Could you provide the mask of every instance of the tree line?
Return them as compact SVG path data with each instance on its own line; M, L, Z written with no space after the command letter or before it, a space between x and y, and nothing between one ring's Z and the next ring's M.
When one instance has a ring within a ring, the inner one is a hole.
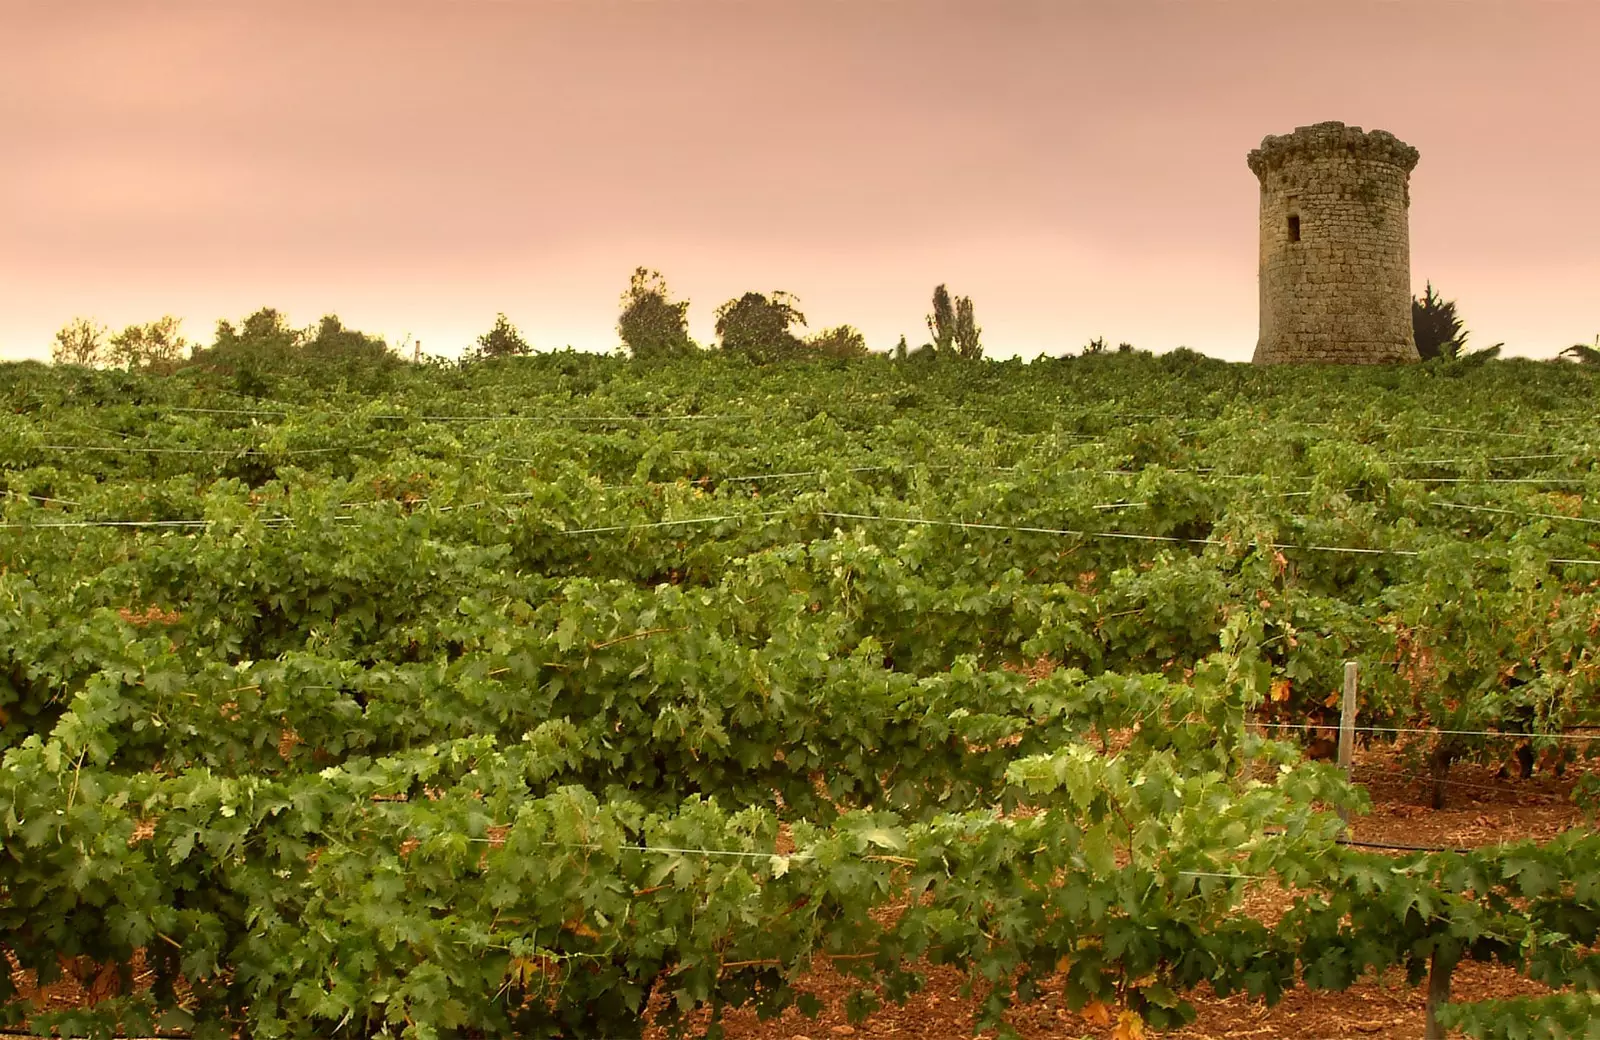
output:
M118 331L78 316L56 333L50 350L53 363L88 367L170 371L189 363L237 360L242 353L259 362L311 359L376 361L395 357L383 339L346 327L336 315L328 315L309 328L297 329L275 308L262 308L238 324L220 320L212 346L190 342L179 330L180 319L170 315ZM721 305L715 312L717 344L712 349L696 343L688 331L688 300L674 300L661 273L639 267L622 298L617 328L623 350L635 359L663 359L692 356L713 349L763 363L806 358L858 358L871 354L862 332L847 323L804 336L807 322L796 297L786 291L748 292ZM982 358L983 349L971 297L952 296L943 283L934 290L927 323L932 340L910 351L903 335L894 354L901 359ZM477 338L461 359L466 362L531 354L534 348L504 313L499 313L490 329Z
M278 310L264 307L238 324L220 320L211 347L189 342L179 331L180 320L170 315L116 331L79 316L56 333L50 352L53 363L91 367L170 371L187 363L231 360L244 353L257 363L292 359L354 361L398 360L383 339L346 327L336 315L327 315L308 328L296 330ZM617 328L622 350L635 359L654 360L690 357L713 350L763 363L810 358L856 359L872 353L862 332L847 323L803 335L807 322L793 293L749 291L715 309L715 346L702 346L688 332L688 300L674 299L661 273L639 266L622 296ZM952 295L943 283L935 288L926 322L930 340L913 348L903 334L889 354L898 361L979 360L985 353L971 297ZM1455 301L1442 299L1428 282L1423 296L1412 300L1413 335L1422 360L1487 360L1498 355L1504 343L1468 352L1466 330ZM477 338L461 360L468 362L531 354L534 348L502 312L489 330ZM1593 345L1575 344L1559 355L1588 366L1600 365L1600 339ZM1084 357L1112 353L1103 337L1096 337L1080 350ZM1123 341L1115 353L1142 352Z
M781 290L770 293L748 292L719 306L714 314L717 349L762 363L804 357L853 358L871 353L862 333L847 323L805 337L795 332L808 324L793 295ZM687 320L688 300L673 300L661 273L641 267L635 270L623 300L617 328L624 348L636 359L692 356L704 349L690 337ZM953 297L943 283L934 289L931 312L926 319L932 339L913 352L908 349L904 335L894 353L898 357L978 359L984 355L971 297Z

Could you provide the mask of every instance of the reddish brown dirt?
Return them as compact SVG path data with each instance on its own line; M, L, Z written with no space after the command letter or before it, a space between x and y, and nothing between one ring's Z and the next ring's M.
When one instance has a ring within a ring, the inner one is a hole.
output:
M1364 1040L1368 1038L1420 1038L1425 1030L1422 992L1408 986L1402 971L1395 971L1341 993L1293 991L1272 1008L1243 996L1220 999L1207 992L1189 995L1199 1011L1197 1020L1188 1027L1162 1034L1147 1030L1145 1037L1186 1040ZM858 1025L849 1025L842 1010L844 999L853 989L853 982L828 968L809 974L804 985L826 1002L817 1020L810 1020L792 1010L772 1022L760 1023L751 1012L729 1012L725 1018L729 1040L829 1040L833 1038L945 1040L971 1036L977 1000L960 995L964 977L956 969L934 968L927 970L928 986L902 1006L887 1005ZM1072 1040L1113 1038L1115 1026L1096 1023L1068 1010L1058 992L1014 1009L1008 1019L1025 1040ZM1539 987L1507 970L1469 963L1456 969L1452 993L1465 1000L1539 993ZM664 1030L647 1031L646 1040L661 1040Z

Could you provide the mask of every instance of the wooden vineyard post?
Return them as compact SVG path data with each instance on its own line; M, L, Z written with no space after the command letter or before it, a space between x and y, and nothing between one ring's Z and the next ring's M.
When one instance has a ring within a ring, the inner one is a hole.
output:
M1344 770L1348 780L1352 771L1355 722L1357 710L1356 697L1358 678L1358 662L1346 661L1344 668L1339 737L1337 754L1339 767ZM1347 810L1340 808L1340 815L1348 830L1349 817Z

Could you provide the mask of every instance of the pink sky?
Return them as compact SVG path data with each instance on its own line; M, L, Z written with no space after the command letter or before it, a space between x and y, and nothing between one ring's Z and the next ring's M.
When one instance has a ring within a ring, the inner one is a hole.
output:
M1600 333L1600 136L1600 4L1592 0L1212 0L574 0L238 0L0 0L0 358L46 357L52 332L79 314L116 326L176 313L189 337L209 341L217 320L276 305L302 326L329 312L398 344L409 332L431 353L457 354L503 310L537 348L613 349L618 299L634 266L657 267L690 306L692 332L709 343L715 306L747 290L794 292L814 328L851 322L879 349L927 339L923 318L936 282L973 298L990 356L1073 352L1094 335L1162 351L1182 344L1233 360L1249 359L1257 335L1257 184L1244 159L1264 135L1327 119L1388 130L1420 149L1410 220L1415 291L1427 280L1458 303L1476 344L1542 358Z

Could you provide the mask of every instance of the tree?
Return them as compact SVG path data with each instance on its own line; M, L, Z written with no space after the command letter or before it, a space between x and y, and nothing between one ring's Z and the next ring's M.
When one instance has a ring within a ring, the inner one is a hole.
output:
M737 299L728 301L716 310L716 331L724 351L741 354L763 363L796 356L802 352L803 342L789 330L791 325L805 326L806 320L796 307L798 300L788 293L780 290L768 296L754 292L747 292Z
M1462 321L1457 315L1455 301L1446 301L1435 294L1429 281L1423 299L1412 299L1412 317L1414 337L1419 354L1423 360L1437 358L1454 359L1462 354L1468 334L1462 328Z
M976 325L971 297L952 297L945 284L941 284L934 289L932 304L933 309L926 319L933 340L927 346L934 357L955 357L974 359L982 357L980 338L981 329Z
M111 338L108 353L110 363L130 370L143 368L170 369L183 360L191 345L178 331L181 320L170 314L151 322L131 325Z
M665 281L660 273L640 267L633 273L628 291L622 297L622 310L617 327L621 340L634 358L656 358L685 356L695 353L699 348L689 336L686 317L689 301L674 302L670 299Z
M820 356L838 358L854 358L867 356L869 352L864 336L851 325L843 325L820 332L805 342L806 352Z
M51 349L52 362L59 365L76 365L88 367L96 367L109 363L109 353L106 338L109 329L79 316L56 333Z
M336 315L330 314L320 319L319 323L302 333L302 350L308 357L325 358L381 360L391 356L386 342L380 337L370 335L344 326Z
M936 356L946 356L954 352L956 317L956 313L949 292L944 284L940 284L934 290L932 302L933 310L926 319L929 330L933 337L931 345Z
M302 332L292 327L283 313L273 308L264 307L246 317L237 329L227 320L219 320L212 350L230 352L242 349L266 354L285 355L299 349L303 338Z
M1082 348L1082 356L1100 355L1107 352L1107 345L1103 337L1096 337Z
M274 308L263 307L243 319L238 326L225 319L218 321L212 345L208 348L196 348L191 356L194 363L232 374L232 390L245 396L259 398L272 396L274 384L268 373L284 370L300 357L303 332L292 327L283 313Z
M1561 351L1558 356L1570 358L1578 363L1589 366L1600 366L1600 335L1597 335L1595 345L1575 344Z
M982 357L983 352L980 340L981 328L976 325L973 305L970 297L958 297L955 302L955 324L953 332L953 339L957 356L964 359L975 360Z
M531 354L532 349L519 332L508 320L504 314L499 313L491 330L476 339L477 348L471 354L478 358L493 358Z

